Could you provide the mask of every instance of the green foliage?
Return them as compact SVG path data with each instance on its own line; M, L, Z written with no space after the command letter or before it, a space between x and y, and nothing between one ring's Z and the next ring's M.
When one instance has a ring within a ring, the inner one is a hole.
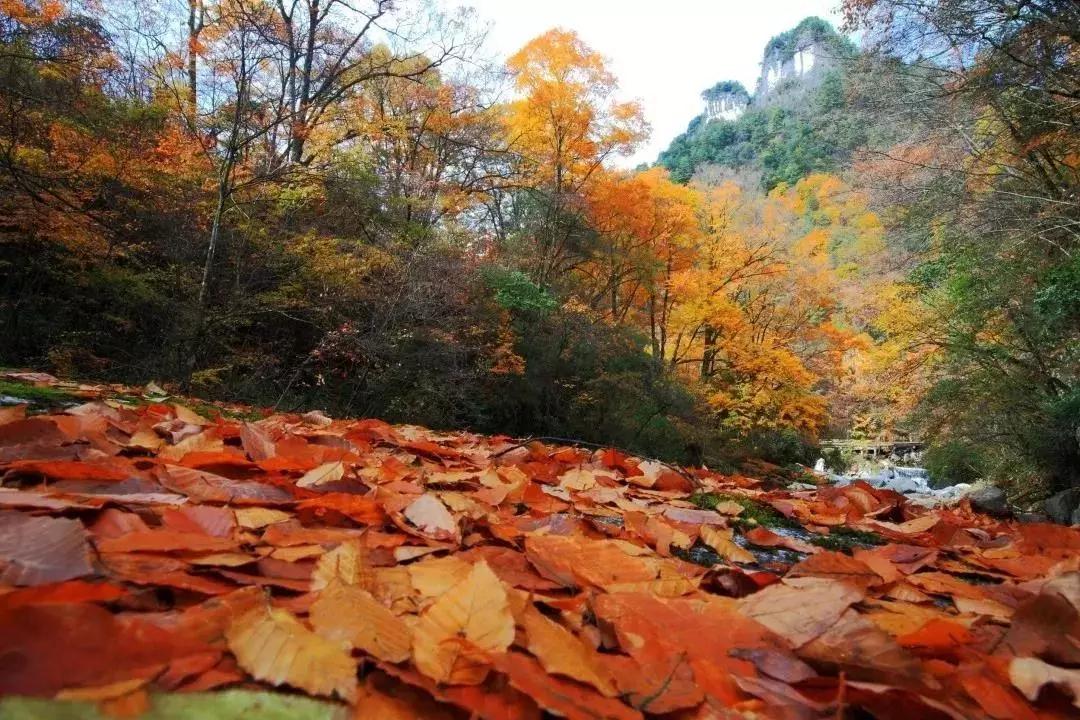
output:
M813 16L804 19L795 27L771 38L766 45L764 53L766 58L773 58L788 59L798 50L801 42L811 41L835 43L839 46L843 41L831 24L820 18Z
M751 526L758 526L786 528L800 528L798 524L783 515L770 506L766 504L736 493L695 493L687 499L702 509L713 510L722 502L735 502L744 509L735 519L736 523Z
M940 444L931 445L926 451L923 463L929 473L935 487L945 487L961 483L973 483L987 475L987 459L979 449L958 440L950 440Z
M558 306L558 302L549 292L532 282L523 272L516 270L506 270L499 268L490 268L483 276L488 285L494 292L494 299L499 306L505 309L520 312L549 313Z
M79 402L78 398L61 389L49 386L36 386L31 384L14 381L0 380L0 396L6 396L28 401L34 405L49 407L75 402Z
M851 554L854 549L867 548L886 544L886 540L876 533L859 530L845 526L831 527L828 534L813 537L808 541L814 545L829 550Z
M265 720L339 720L347 715L339 705L302 696L258 691L228 689L211 693L181 693L173 694L157 693L150 696L150 708L139 716L147 720L182 720L195 717L207 720L242 720L255 717ZM63 701L22 697L0 698L0 715L8 720L36 720L47 717L56 720L95 720L111 716L100 711L95 703Z
M846 452L840 448L836 447L823 448L821 456L825 461L826 468L836 474L843 474L852 466L854 459L850 452Z
M671 172L673 179L682 182L688 181L696 169L704 165L716 165L729 168L746 168L762 171L762 188L767 191L782 183L793 184L812 172L833 172L849 160L853 151L866 142L866 129L848 111L843 71L837 69L824 74L819 83L806 91L806 98L787 106L783 104L753 105L734 121L716 120L705 122L699 117L661 153L658 162Z

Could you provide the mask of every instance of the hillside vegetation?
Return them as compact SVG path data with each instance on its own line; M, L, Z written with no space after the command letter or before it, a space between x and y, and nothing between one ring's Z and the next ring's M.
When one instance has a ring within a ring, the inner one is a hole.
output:
M497 433L565 437L717 468L758 456L779 463L814 462L820 437L923 435L942 478L994 477L1024 503L1078 482L1078 358L1076 5L1069 3L849 2L849 24L873 42L858 50L821 20L809 19L764 49L779 82L760 87L736 121L697 121L654 168L632 173L615 167L648 133L641 107L623 100L605 60L569 29L543 32L495 68L483 64L482 23L469 13L421 12L389 2L109 2L8 0L0 12L0 364L113 381L168 381L206 398Z

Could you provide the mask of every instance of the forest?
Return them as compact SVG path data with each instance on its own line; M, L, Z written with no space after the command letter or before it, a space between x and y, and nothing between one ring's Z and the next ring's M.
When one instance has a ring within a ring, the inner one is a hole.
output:
M1069 0L845 0L838 23L811 16L765 42L755 87L719 75L703 84L702 109L653 161L629 168L654 147L644 103L629 99L606 57L570 27L540 28L514 52L493 54L488 24L476 12L429 0L0 0L0 717L4 720L647 720L1074 720L1080 711L1080 4ZM618 2L619 12L706 13L708 3L673 0L663 5ZM701 59L642 45L667 78ZM735 30L751 33L732 3Z
M927 462L942 483L990 478L1023 504L1080 483L1080 201L1080 131L1078 127L1080 12L1072 2L987 0L847 0L844 29L860 34L858 46L815 18L771 42L767 51L784 53L804 30L834 49L830 73L813 89L795 89L731 122L696 120L654 166L622 171L616 164L648 136L649 124L638 104L624 100L606 60L570 29L548 29L501 62L485 61L483 24L472 14L386 0L200 0L176 1L3 0L0 20L0 364L90 380L167 383L201 398L460 429L606 444L665 460L729 468L746 458L813 464L821 438L918 437L930 443Z

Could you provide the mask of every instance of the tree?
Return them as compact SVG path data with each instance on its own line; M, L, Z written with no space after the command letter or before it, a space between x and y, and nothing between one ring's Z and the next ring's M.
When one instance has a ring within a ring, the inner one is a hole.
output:
M518 96L506 109L506 132L510 151L516 155L518 184L536 194L543 211L534 234L536 245L534 273L541 285L554 280L573 267L580 259L580 248L573 248L576 224L570 216L580 211L578 196L606 159L616 154L628 154L647 131L640 109L635 103L619 103L613 98L618 85L601 58L572 32L554 29L532 40L506 61Z

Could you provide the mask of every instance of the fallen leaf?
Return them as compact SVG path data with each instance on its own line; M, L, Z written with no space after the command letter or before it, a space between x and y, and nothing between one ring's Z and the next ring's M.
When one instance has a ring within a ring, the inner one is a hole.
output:
M1009 666L1009 677L1014 686L1019 690L1032 702L1036 701L1043 687L1049 684L1067 689L1072 698L1072 705L1080 710L1080 670L1056 667L1036 658L1013 658Z
M345 467L343 461L336 461L323 464L309 471L296 482L296 485L301 488L310 489L337 482L343 479L345 475Z
M527 637L527 649L538 659L545 670L549 673L565 676L592 686L606 696L615 697L617 692L611 677L597 660L595 651L563 626L545 616L529 603L519 619Z
M702 526L700 530L700 537L702 541L714 550L721 557L735 563L755 563L756 559L754 555L734 542L732 529L719 529L709 526Z
M806 644L823 633L835 624L850 605L863 599L864 593L850 584L833 579L808 577L787 580L783 583L771 585L741 600L740 608L743 613L785 638L796 648Z
M344 586L335 584L323 591L311 607L310 617L313 628L317 634L335 643L345 643L348 647L359 649L381 660L396 663L406 661L411 655L411 633L409 627L386 607L375 600L369 592L357 586Z
M450 684L478 684L486 678L494 655L505 652L514 638L514 622L504 587L484 561L474 564L467 577L451 588L422 614L414 628L413 655L417 669L434 680Z
M280 609L259 607L236 619L225 632L229 648L240 666L255 678L276 685L287 684L315 695L329 697L334 695L350 701L355 697L357 664L342 647L319 636L309 630L289 612Z
M78 520L35 516L13 511L1 511L0 516L0 583L20 586L39 585L67 580L93 574L94 570L90 560L90 549L85 528Z
M456 522L444 504L432 493L425 493L409 504L403 511L404 516L423 533L438 539L453 539L458 537L459 530Z

